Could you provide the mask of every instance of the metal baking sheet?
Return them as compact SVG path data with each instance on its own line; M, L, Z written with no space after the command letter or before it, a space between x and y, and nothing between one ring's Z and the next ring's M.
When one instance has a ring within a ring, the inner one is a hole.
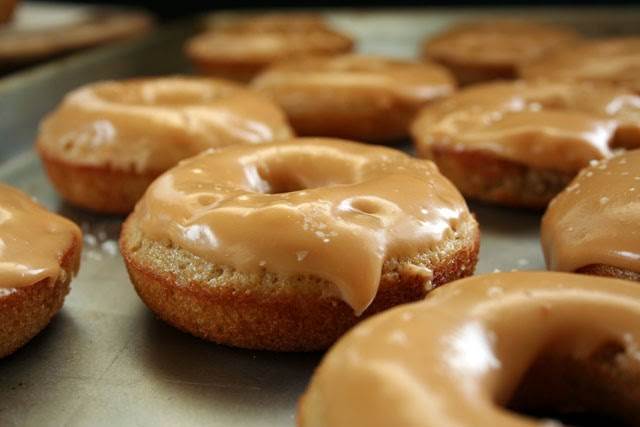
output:
M15 354L0 361L0 426L45 425L131 425L294 426L295 406L322 354L305 354L286 354L239 350L208 343L179 332L156 319L135 295L116 247L121 218L92 215L64 204L52 190L31 147L39 120L72 88L94 80L142 75L168 74L189 71L181 53L181 45L196 25L185 22L134 42L123 43L77 55L0 81L0 181L19 187L52 209L79 222L86 235L81 269L63 309L46 330ZM573 24L589 33L632 33L640 16L637 7L617 10L566 10L558 9L464 10L346 11L325 13L334 23L360 39L360 51L398 56L414 56L418 41L427 33L438 31L455 20L512 15ZM478 272L519 269L543 269L543 262L538 240L539 213L497 208L471 203L483 230Z

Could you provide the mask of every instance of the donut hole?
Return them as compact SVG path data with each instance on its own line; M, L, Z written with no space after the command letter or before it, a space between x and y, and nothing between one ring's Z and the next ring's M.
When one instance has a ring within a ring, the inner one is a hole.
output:
M333 153L316 153L310 154L305 151L298 151L294 146L287 150L275 151L264 156L259 163L255 165L255 173L245 173L250 176L249 183L254 191L266 194L282 194L322 187L353 183L357 181L352 165L347 159L341 158Z
M560 354L552 348L542 352L525 373L506 407L519 414L540 419L558 421L564 425L589 427L594 426L628 426L637 425L640 418L640 364L636 355L630 354L625 345L616 341L606 341L585 357L578 357L574 355Z

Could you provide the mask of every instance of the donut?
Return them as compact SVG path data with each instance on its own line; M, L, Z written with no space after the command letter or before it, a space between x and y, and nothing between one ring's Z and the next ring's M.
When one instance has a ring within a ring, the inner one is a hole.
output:
M260 95L226 81L201 78L177 77L155 78L100 82L82 87L68 94L61 103L41 124L37 141L37 148L48 175L59 194L71 204L100 213L129 213L153 179L183 159L194 155L208 148L239 144L255 144L290 138L292 134L283 112L272 102Z
M61 308L73 277L78 272L82 243L81 230L72 222L48 211L19 190L0 183L0 358L10 355L25 344L41 331Z
M495 22L472 22L459 24L432 38L426 39L423 43L423 57L446 66L456 77L458 82L463 85L498 79L516 79L519 64L540 56L544 53L564 45L571 45L580 38L574 30L568 28L539 23L515 21L497 21Z
M551 270L592 274L640 281L640 150L634 150L597 162L582 170L566 189L553 199L542 219L541 238L547 266Z
M236 32L302 32L328 29L329 25L321 14L304 12L285 12L281 13L269 13L257 14L217 13L206 21L207 28L215 31Z
M640 364L637 344L640 340L640 287L629 281L556 272L512 272L476 276L448 284L430 294L425 301L404 305L373 317L353 328L326 354L302 398L298 410L298 426L303 427L400 426L407 427L469 427L483 426L522 427L575 425L560 423L545 415L565 417L593 414L600 415L609 421L587 425L636 425L640 416Z
M432 100L446 96L453 92L456 84L448 71L437 64L388 59L380 57L347 54L338 56L307 58L277 64L258 76L252 83L253 87L269 96L284 109L293 127L299 135L336 137L371 142L393 142L408 136L409 126L418 110Z
M601 82L620 85L640 95L640 37L620 37L608 39L585 41L577 45L556 50L536 59L521 64L519 72L522 77L529 79L536 79L541 78L559 80Z
M142 300L159 317L179 329L208 340L237 347L283 351L308 351L326 348L358 320L391 306L423 298L431 289L446 282L472 274L477 258L479 235L478 226L458 191L440 174L432 162L415 159L393 149L331 139L303 138L271 144L232 147L194 157L165 173L153 183L124 224L119 244L132 282Z
M551 199L565 187L581 168L588 166L590 161L610 157L615 149L640 147L640 97L627 90L605 85L535 81L514 81L485 83L463 89L446 100L424 107L411 127L418 156L434 159L443 173L468 197L502 205L540 209L545 207Z
M350 52L353 48L353 42L351 38L344 34L327 28L304 31L252 31L240 32L218 31L209 31L196 36L189 40L185 46L185 52L196 68L202 74L226 78L243 82L248 82L260 72L275 62L304 56L323 55L335 55Z

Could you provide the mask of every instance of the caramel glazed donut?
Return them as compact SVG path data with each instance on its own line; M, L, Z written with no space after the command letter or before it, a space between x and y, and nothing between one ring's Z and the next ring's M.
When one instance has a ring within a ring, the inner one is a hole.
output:
M577 45L555 50L546 54L540 58L526 62L520 65L520 74L527 79L541 78L558 80L604 82L619 85L640 94L640 37L621 37L599 40L585 41Z
M578 34L571 29L544 24L520 21L497 21L493 22L476 22L459 24L432 38L428 38L423 44L423 57L446 66L456 77L457 81L463 85L498 79L512 79L517 77L519 65L537 58L546 53L563 46L570 46L580 39Z
M279 61L305 56L322 55L334 55L346 53L352 51L354 43L349 36L328 28L318 28L305 31L208 31L189 40L185 46L186 54L198 70L203 74L226 78L243 82L248 82L258 74L270 65Z
M37 142L37 148L49 177L62 197L72 204L101 213L129 213L149 184L159 175L185 158L190 157L208 148L239 144L255 144L291 138L292 134L283 112L273 103L261 96L232 83L220 80L184 77L167 77L132 80L101 82L80 88L67 95L60 106L42 122Z
M434 100L450 94L456 88L453 78L445 68L437 64L387 59L379 57L358 55L342 55L332 57L299 59L277 64L258 76L252 83L253 87L269 96L284 109L296 133L303 136L324 136L344 138L370 142L394 142L407 137L410 124L421 107Z
M0 184L0 358L9 355L25 344L45 327L62 306L72 278L78 272L82 243L81 230L73 223L44 209L25 194L4 184Z
M586 273L640 281L640 150L633 150L610 159L597 162L583 170L567 188L552 201L542 220L541 239L548 269L564 271Z
M536 208L544 208L553 197L565 187L581 168L588 166L590 161L610 157L616 149L640 147L640 97L627 90L611 86L586 83L561 83L538 81L514 81L482 84L464 89L448 98L423 109L412 126L412 132L419 156L433 159L443 173L467 196L503 205Z
M438 171L433 163L409 157L395 150L338 140L305 138L279 143L256 146L237 146L201 155L182 163L155 180L124 224L119 244L132 281L140 297L159 317L178 328L208 340L240 347L284 351L306 351L326 348L358 320L391 306L423 298L433 287L473 273L480 241L478 226L458 191Z
M563 273L537 272L513 272L479 276L457 281L434 291L424 301L395 308L361 323L341 339L329 352L321 363L299 405L298 426L305 427L399 426L406 427L524 427L565 425L553 420L536 418L524 414L551 414L567 416L594 414L617 420L597 425L639 425L640 417L640 287L629 281Z

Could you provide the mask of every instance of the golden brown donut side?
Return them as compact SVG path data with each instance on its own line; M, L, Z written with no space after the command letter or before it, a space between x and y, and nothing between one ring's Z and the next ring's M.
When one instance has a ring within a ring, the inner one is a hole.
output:
M417 266L425 266L433 271L432 288L472 274L476 264L479 247L479 231L475 222L463 222L459 229L460 237L454 240L445 240L431 252L407 259L393 259L385 261L379 291L371 306L359 318L353 314L353 309L340 299L323 295L323 290L330 286L327 282L312 276L279 277L273 274L250 275L212 264L184 250L145 239L136 228L135 221L131 217L124 225L120 245L132 281L140 297L162 319L180 329L202 338L224 344L248 348L284 351L308 351L325 349L357 322L375 313L399 304L422 299L430 289L425 289L425 278ZM201 278L223 277L227 280L223 286L212 286Z
M62 273L57 280L45 279L30 286L16 288L5 294L0 293L0 358L7 356L19 349L41 331L61 308L65 298L70 288L70 282L79 268L82 246L81 241L74 239L72 244L66 251L60 262Z
M91 211L109 214L125 214L131 211L146 189L157 176L161 174L161 171L140 173L133 171L116 170L109 167L101 167L89 165L80 165L49 155L44 147L38 145L37 149L46 172L57 192L66 200L74 205Z
M450 150L444 147L434 148L428 154L423 152L420 156L432 159L444 175L453 182L460 191L467 196L479 200L514 207L522 207L534 209L544 209L553 198L571 181L576 173L558 171L550 169L536 168L505 159L501 159L492 154L481 151Z

